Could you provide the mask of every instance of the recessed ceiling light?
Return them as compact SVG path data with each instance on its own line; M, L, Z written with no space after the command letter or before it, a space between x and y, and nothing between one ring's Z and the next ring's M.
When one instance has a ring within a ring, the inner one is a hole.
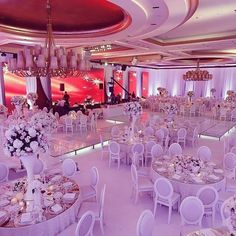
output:
M154 26L157 24L153 23L150 25Z
M156 9L160 8L158 7L160 6L154 6L151 8Z

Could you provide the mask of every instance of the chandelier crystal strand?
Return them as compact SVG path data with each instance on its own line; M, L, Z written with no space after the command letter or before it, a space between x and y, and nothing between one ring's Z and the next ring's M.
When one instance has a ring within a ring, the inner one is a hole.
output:
M19 51L16 58L11 58L8 62L8 70L20 77L59 77L63 78L68 77L81 77L85 80L93 81L89 77L88 72L90 69L90 62L91 54L89 51L82 49L80 61L80 54L74 50L66 51L66 49L62 47L56 47L53 34L52 19L52 10L50 0L47 0L46 8L47 16L47 29L44 48L37 44L35 47L25 47L24 50Z
M201 70L199 66L200 62L198 58L197 62L197 66L196 70L190 70L186 72L183 76L183 79L187 81L207 81L212 79L213 78L212 74L211 74L206 70Z

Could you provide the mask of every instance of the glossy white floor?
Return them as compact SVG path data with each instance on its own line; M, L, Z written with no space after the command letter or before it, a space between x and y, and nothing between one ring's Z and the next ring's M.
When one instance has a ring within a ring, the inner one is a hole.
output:
M101 151L99 147L95 147L95 149L85 150L87 151L81 151L78 155L73 157L78 163L81 171L79 175L79 183L83 184L89 181L89 177L88 172L92 166L96 166L99 169L100 179L99 190L105 183L107 187L105 201L105 235L112 236L136 236L136 224L140 214L143 210L148 209L153 210L153 205L152 198L145 194L141 195L136 206L131 198L131 185L130 166L122 164L120 170L117 170L116 165L111 166L111 168L108 167L108 156L101 160ZM168 212L166 207L158 207L155 223L154 234L156 236L179 236L180 232L180 215L175 211L173 211L171 222L168 226L167 221L167 216ZM223 156L223 141L224 137L220 140L202 137L195 148L193 148L189 145L184 149L184 153L195 154L198 147L204 145L210 147L213 153L213 162L221 163ZM60 234L62 236L73 235L76 227L75 223ZM100 231L99 224L96 224L94 230L94 235L98 236L102 235ZM210 219L204 218L203 223L203 227L207 227L211 226ZM217 212L216 223L214 227L220 226L221 222L219 212ZM191 118L191 122L199 123L199 117ZM232 129L228 135L235 135L234 129ZM212 124L214 122L208 120L208 123ZM217 130L217 125L215 129Z

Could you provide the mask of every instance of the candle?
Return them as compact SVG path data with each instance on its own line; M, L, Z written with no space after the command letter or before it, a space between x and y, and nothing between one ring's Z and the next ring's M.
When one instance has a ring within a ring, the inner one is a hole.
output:
M19 204L20 207L21 205L22 209L25 205L24 201L20 201ZM28 203L28 202L27 201L27 203Z
M11 204L16 204L18 200L16 197L15 197L11 199Z
M51 184L48 188L49 191L53 191L54 190L54 186L52 185Z

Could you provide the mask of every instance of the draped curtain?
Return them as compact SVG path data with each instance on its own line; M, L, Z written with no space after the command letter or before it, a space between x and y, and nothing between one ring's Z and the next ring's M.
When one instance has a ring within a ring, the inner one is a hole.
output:
M36 77L25 77L26 83L26 91L27 95L29 93L36 93L37 91L37 86Z
M40 81L44 92L48 100L51 101L51 91L50 78L46 77L40 77Z

